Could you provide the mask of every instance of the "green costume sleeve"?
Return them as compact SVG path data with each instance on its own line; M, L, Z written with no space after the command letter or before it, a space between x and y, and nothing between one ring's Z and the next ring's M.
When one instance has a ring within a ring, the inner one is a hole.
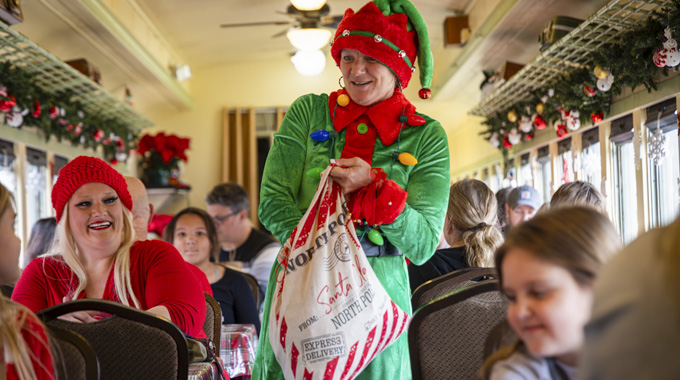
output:
M290 234L299 222L303 215L297 204L304 173L306 150L307 131L314 113L309 111L313 108L313 99L307 95L297 99L291 106L286 114L278 132L274 136L274 141L268 155L265 165L260 193L260 204L258 210L259 219L263 224L283 245L290 236Z
M380 226L381 231L390 242L401 250L407 258L417 265L424 263L432 256L439 242L447 207L450 182L450 163L447 136L439 123L429 118L425 117L428 122L425 126L412 128L426 128L421 132L421 140L416 144L410 144L410 150L405 150L413 153L418 161L409 174L405 189L408 193L407 203L403 212L397 217L393 223ZM404 185L397 179L401 186Z

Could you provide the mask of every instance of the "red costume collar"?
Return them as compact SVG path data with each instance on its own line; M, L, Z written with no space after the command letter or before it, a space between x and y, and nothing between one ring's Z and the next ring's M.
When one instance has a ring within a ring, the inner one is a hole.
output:
M375 127L378 135L384 145L388 146L395 142L402 128L404 128L408 125L413 126L425 124L425 120L415 114L415 107L405 97L402 92L396 90L392 97L372 106L362 106L357 104L350 99L349 104L343 107L337 104L337 96L348 93L344 88L330 94L329 99L329 108L332 119L334 129L338 133L363 114L367 115ZM402 114L407 117L408 123L400 121Z

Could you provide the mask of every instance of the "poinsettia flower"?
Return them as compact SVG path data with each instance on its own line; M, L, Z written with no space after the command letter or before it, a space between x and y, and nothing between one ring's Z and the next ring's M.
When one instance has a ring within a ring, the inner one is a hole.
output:
M138 150L137 150L140 155L143 155L153 149L153 137L147 134L145 134L139 142L138 146Z
M174 156L174 153L170 150L164 150L160 152L161 156L161 157L166 164L170 163L170 162Z
M164 133L160 132L155 136L153 137L154 147L156 151L161 152L165 149L166 141L166 137Z

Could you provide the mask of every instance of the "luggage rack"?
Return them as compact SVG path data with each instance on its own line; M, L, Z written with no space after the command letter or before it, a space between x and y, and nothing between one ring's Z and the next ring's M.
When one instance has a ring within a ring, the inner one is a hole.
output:
M489 117L498 112L508 108L514 104L529 99L533 91L556 82L563 73L582 68L590 64L588 53L595 51L602 46L613 41L637 23L647 18L654 12L670 4L672 0L650 0L646 1L628 0L612 0L600 10L586 20L577 27L546 50L530 63L526 65L499 88L476 105L469 113L476 116Z
M34 75L38 86L48 92L56 94L70 89L74 94L72 100L80 102L87 113L119 121L125 124L132 130L140 130L151 127L155 124L141 115L126 103L118 99L94 82L38 46L27 38L0 21L0 61L8 61Z

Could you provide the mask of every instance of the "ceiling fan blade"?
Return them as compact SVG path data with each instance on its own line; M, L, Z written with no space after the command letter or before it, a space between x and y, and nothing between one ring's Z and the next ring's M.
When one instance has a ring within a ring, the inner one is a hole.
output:
M286 25L291 23L288 21L269 21L267 22L260 22L240 23L224 24L220 25L221 28L240 27L256 26L271 25Z
M271 38L275 38L283 36L287 34L287 32L292 28L287 28L271 36Z
M335 16L325 16L321 18L320 22L321 26L332 28L336 29L341 21L342 21L343 17L342 15L337 15Z

